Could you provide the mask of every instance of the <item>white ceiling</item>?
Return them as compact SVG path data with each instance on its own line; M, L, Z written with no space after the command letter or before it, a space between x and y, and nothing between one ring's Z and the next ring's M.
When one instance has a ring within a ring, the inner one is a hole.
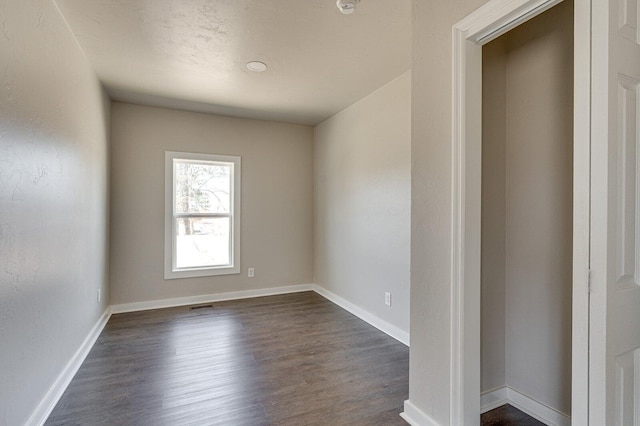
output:
M211 113L315 125L410 69L410 0L362 0L353 15L341 15L334 0L55 0L102 82L115 100ZM267 62L269 69L262 73L254 73L246 69L246 63L252 60Z

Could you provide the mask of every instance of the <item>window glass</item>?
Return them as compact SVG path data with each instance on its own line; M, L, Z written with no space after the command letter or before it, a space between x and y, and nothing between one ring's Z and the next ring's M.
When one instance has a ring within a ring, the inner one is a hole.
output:
M165 224L165 279L239 273L240 193L240 157L172 152L167 152L165 170L166 199Z

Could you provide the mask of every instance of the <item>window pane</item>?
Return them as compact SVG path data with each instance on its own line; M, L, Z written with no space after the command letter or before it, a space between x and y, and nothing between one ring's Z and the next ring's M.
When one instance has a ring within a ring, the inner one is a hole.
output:
M175 170L175 192L176 212L180 214L189 213L230 213L231 197L231 163L207 163L184 160L175 160L174 164Z
M176 218L176 268L184 268L219 266L226 266L230 264L230 218L225 217L221 218Z

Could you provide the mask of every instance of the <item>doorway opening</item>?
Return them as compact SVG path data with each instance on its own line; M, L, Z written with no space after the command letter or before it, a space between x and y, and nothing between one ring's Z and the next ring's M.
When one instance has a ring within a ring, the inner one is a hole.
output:
M483 79L482 64L483 46L559 4L562 0L491 0L453 26L453 82L451 259L450 396L450 422L455 425L479 424L481 407L481 355L482 187L482 141ZM575 424L589 424L589 304L590 194L591 83L589 70L591 66L591 11L589 2L576 2L573 6L573 97L573 191L565 194L567 198L573 197L572 222L571 289L571 336L561 335L571 339L571 363L564 362L562 369L570 369L571 421ZM534 122L529 131L540 135L542 128ZM562 396L565 406L551 412L566 410L566 397ZM535 389L529 396L535 398L541 389ZM486 397L483 402L486 409L488 402ZM511 325L505 321L505 329ZM505 164L505 186L507 173ZM515 399L513 391L510 400Z
M481 279L481 414L508 404L549 425L571 425L573 214L573 1L567 0L482 46ZM483 416L485 420L501 415L505 409Z

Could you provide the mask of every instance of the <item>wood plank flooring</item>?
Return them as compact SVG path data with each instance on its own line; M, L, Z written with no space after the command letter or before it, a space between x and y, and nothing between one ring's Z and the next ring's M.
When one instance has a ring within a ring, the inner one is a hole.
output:
M198 310L185 307L114 315L46 423L52 425L323 425L335 424L370 425L406 425L399 415L408 396L409 350L405 346L313 292L216 303Z
M481 426L546 426L545 424L532 417L512 406L508 404L506 404L497 408L487 412L481 415Z

